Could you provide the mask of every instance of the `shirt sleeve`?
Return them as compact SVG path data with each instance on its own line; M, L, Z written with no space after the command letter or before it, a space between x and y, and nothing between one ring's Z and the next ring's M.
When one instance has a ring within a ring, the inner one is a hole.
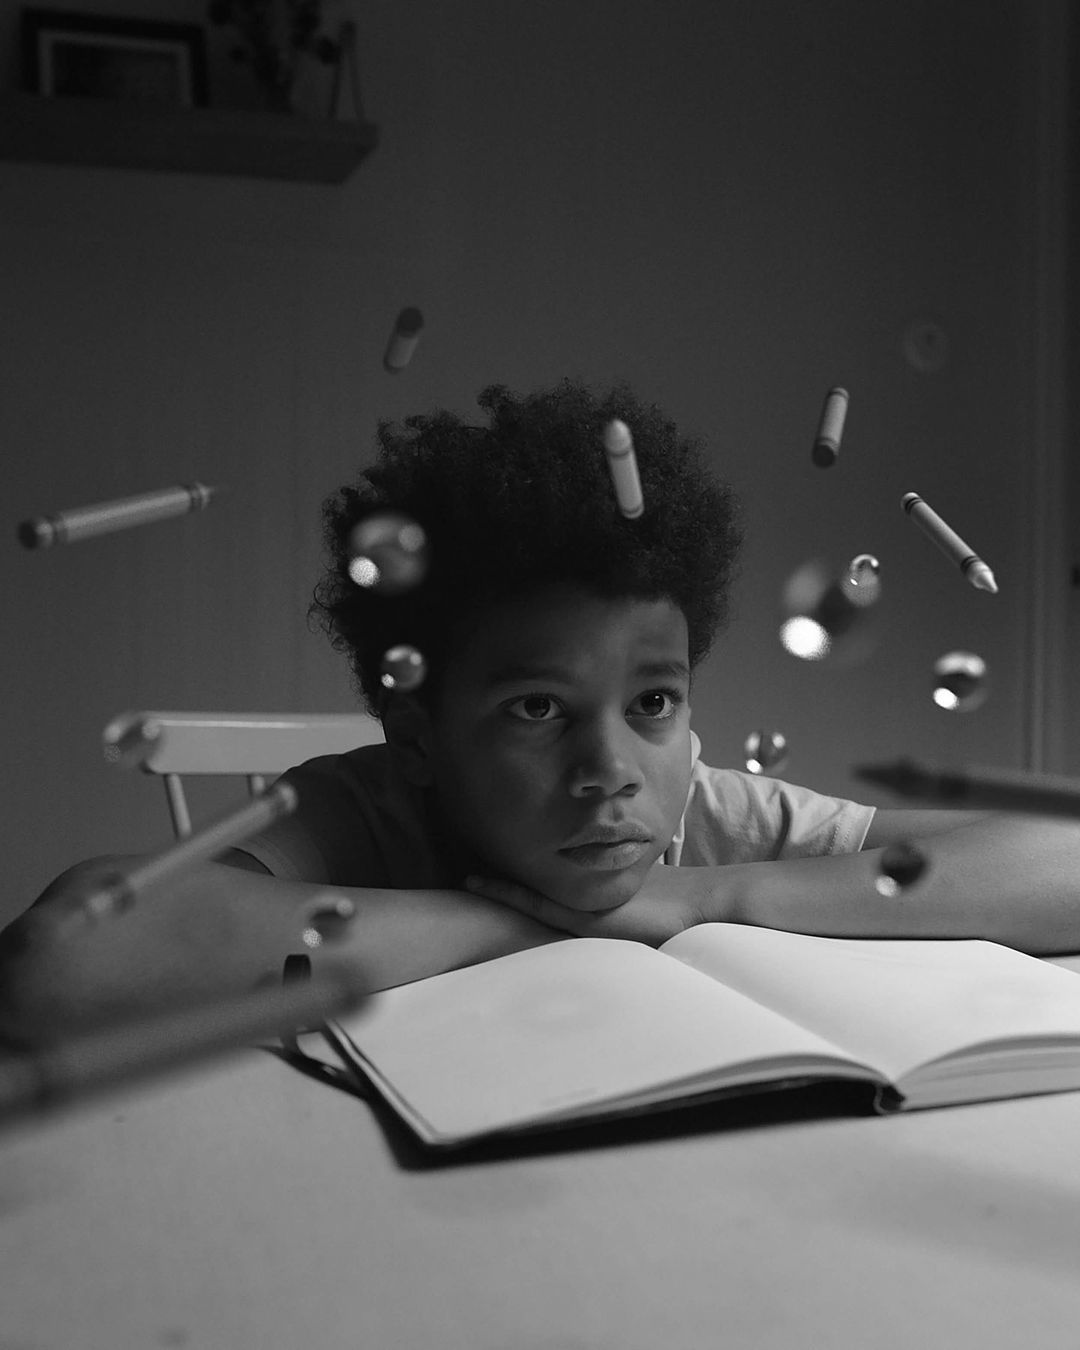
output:
M861 849L875 812L874 807L818 793L804 787L735 770L713 768L695 763L687 805L669 860L685 866L702 866L854 853Z
M297 789L297 809L237 847L256 859L277 878L328 885L351 885L384 886L388 884L380 848L356 799L355 785L341 763L343 756L326 756L313 759L284 773L281 779Z

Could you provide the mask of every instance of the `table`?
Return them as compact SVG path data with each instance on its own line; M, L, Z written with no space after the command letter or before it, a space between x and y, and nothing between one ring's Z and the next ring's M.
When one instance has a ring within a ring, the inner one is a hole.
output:
M701 1350L705 1347L981 1347L1072 1344L1080 1327L1080 1092L878 1118L824 1108L820 1099L776 1095L722 1104L680 1119L665 1117L435 1166L362 1100L304 1075L266 1051L251 1050L176 1078L126 1089L59 1117L0 1133L0 1350L370 1350Z

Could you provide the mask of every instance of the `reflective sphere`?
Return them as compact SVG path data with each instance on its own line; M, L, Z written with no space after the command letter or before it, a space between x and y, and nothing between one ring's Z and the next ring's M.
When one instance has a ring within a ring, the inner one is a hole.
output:
M351 532L349 543L351 558L348 571L355 584L387 596L399 594L419 584L426 574L428 565L428 548L425 532L417 522L399 512L386 511L376 513L360 521Z
M769 773L778 769L786 762L788 755L788 745L785 737L779 732L754 731L747 736L744 746L744 754L747 771L756 774Z
M859 555L838 577L817 560L811 560L796 568L785 581L780 602L786 616L779 630L779 639L785 650L801 660L819 662L829 660L838 666L866 658L874 647L873 635L867 623L866 610L877 598L879 593L872 555ZM851 570L857 560L857 578Z
M927 861L923 854L910 843L902 842L888 846L882 853L880 872L874 885L880 894L890 897L911 886L923 876L927 867Z
M970 711L980 706L988 696L986 661L971 652L955 651L943 655L934 663L932 694L933 701L940 707L948 711Z
M399 692L409 692L417 688L422 684L427 672L426 662L422 654L415 648L406 644L399 644L387 650L384 655L381 667L381 684L388 690Z
M851 559L841 583L845 594L851 603L861 608L869 606L877 602L881 593L880 568L879 560L873 554L862 553Z

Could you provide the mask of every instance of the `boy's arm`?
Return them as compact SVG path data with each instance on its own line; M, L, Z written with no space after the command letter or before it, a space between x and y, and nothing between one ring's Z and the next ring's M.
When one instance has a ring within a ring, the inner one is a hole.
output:
M520 913L578 935L634 938L657 945L695 923L724 920L836 937L986 938L1036 954L1080 952L1080 822L1030 816L918 811L879 811L861 853L705 867L653 867L640 891L621 907L594 915L572 910L509 883L489 879L469 889L515 907ZM883 845L901 840L915 844L928 864L919 880L894 896L881 895L874 885L880 874Z
M1032 816L891 810L878 812L861 853L778 864L752 864L753 872L734 881L738 921L828 935L924 938L984 938L1036 954L1080 952L1080 822ZM902 840L914 844L926 860L926 870L917 881L894 896L882 895L874 885L881 873L883 847ZM760 870L770 866L780 870L770 876Z
M274 879L251 857L231 855L228 862L206 863L122 913L97 922L87 919L78 906L87 892L123 859L101 858L76 865L50 884L31 908L0 934L0 1040L16 1046L42 1043L95 1023L138 1015L166 1006L249 990L263 983L280 982L286 956L307 953L317 968L323 950L308 951L301 936L314 913L346 895L355 905L356 915L344 936L325 947L333 957L354 960L362 986L374 991L566 936L489 900L459 891L418 891L330 887Z

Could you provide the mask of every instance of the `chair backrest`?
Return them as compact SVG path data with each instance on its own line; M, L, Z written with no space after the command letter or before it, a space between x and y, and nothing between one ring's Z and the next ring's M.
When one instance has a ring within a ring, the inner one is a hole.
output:
M323 714L135 711L121 714L104 729L105 757L162 776L175 835L181 839L191 834L191 821L182 781L183 775L229 775L245 777L252 796L265 789L268 781L297 764L320 755L336 754L383 741L382 725L377 719L361 714Z

